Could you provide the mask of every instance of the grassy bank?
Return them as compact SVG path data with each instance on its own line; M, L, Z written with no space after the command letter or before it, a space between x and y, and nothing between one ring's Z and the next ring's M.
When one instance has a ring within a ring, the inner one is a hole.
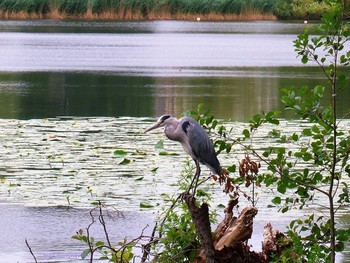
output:
M315 0L0 0L0 18L7 19L50 18L58 19L63 18L98 19L116 19L120 20L137 19L182 19L191 20L199 17L206 20L273 20L278 18L317 19L325 12L325 6L323 1Z
M275 2L270 0L222 0L218 1L208 0L0 0L0 14L1 18L25 19L28 18L73 18L96 19L193 19L200 17L204 19L217 20L258 19L277 19L274 14Z

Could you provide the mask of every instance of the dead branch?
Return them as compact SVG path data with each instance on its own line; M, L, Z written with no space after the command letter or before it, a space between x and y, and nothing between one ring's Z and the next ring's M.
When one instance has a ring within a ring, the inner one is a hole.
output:
M196 199L193 195L188 193L183 193L183 197L189 209L193 223L195 224L196 229L201 245L205 255L206 262L211 263L215 263L219 262L215 259L215 250L212 239L211 229L209 217L209 211L208 204L204 203L199 207L195 204Z
M247 241L251 236L253 229L253 219L258 212L256 208L252 207L245 207L242 211L238 217L239 218L233 217L227 228L221 238L216 241L215 249L221 250L225 247L234 247L239 242Z
M29 250L29 251L33 258L35 263L37 263L37 260L31 248L28 243L27 239L25 239L25 243Z
M253 207L245 207L237 218L233 216L233 209L238 203L238 199L230 200L225 210L225 217L214 232L215 239L213 240L210 230L209 214L207 204L202 204L201 207L196 206L195 199L192 195L186 194L184 198L191 214L192 219L194 223L202 246L200 251L193 263L200 263L215 262L222 263L226 262L233 263L266 263L265 258L259 253L250 251L250 246L245 243L251 238L253 227L253 219L257 213L257 209Z

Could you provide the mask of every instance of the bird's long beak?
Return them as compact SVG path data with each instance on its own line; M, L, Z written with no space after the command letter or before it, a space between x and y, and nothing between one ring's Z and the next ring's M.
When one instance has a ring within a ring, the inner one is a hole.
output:
M156 123L152 126L145 130L145 133L160 127L161 123L162 122L158 122Z

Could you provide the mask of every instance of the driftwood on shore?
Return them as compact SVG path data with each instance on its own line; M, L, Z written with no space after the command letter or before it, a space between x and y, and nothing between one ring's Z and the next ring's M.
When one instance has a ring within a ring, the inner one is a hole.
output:
M250 246L246 243L251 237L253 229L253 220L258 211L255 207L250 206L243 209L237 217L233 215L233 209L239 200L230 200L224 211L225 216L212 235L209 219L209 212L208 205L204 203L199 207L196 204L195 196L187 194L184 199L188 207L194 224L195 224L198 236L201 244L201 248L193 263L244 263L264 263L269 262L270 256L275 253L279 253L282 249L278 243L278 239L284 235L277 230L273 230L271 224L265 225L264 234L264 239L262 245L262 252L258 252L250 251Z

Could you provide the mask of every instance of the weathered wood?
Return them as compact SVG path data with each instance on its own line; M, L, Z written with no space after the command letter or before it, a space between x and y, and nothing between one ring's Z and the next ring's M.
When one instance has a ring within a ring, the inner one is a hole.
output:
M225 217L224 218L220 224L217 227L215 231L215 234L216 240L220 240L223 235L224 235L226 230L229 226L231 221L232 221L233 215L233 211L232 211L235 205L236 206L238 203L238 199L233 199L228 202L228 204L224 210Z
M200 242L205 255L206 262L211 263L215 263L219 262L215 259L215 249L213 244L212 237L211 228L209 218L209 210L208 206L205 202L199 207L195 204L196 199L192 194L186 193L183 196L183 197L189 209L191 216L192 220L195 225Z
M285 235L278 230L273 229L271 224L269 222L264 228L264 234L263 232L264 239L262 243L262 253L265 257L267 263L271 260L271 256L274 255L280 256L285 250L293 246L293 242L287 240ZM295 261L298 261L299 256L296 252L291 251L288 256L291 259L295 259ZM284 239L284 242L281 242L281 239Z
M224 234L217 241L215 245L215 249L221 250L225 247L233 247L239 242L245 241L251 238L253 227L253 219L257 213L257 209L254 207L245 207L242 211L238 217L239 218L233 217Z
M225 217L221 223L218 226L214 233L215 239L211 245L208 241L212 240L211 235L208 234L210 227L208 212L208 206L204 203L200 208L195 205L195 200L193 197L189 199L185 198L187 204L199 235L202 247L193 263L217 262L222 263L266 263L265 258L262 254L250 251L250 246L246 244L246 241L251 238L253 223L253 219L257 213L257 209L253 207L245 207L237 218L233 216L233 209L237 204L239 200L230 200L225 210Z

